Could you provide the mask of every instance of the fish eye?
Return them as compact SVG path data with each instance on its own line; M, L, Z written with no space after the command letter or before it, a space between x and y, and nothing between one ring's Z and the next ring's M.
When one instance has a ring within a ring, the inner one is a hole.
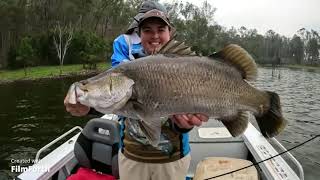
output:
M89 84L88 83L88 81L84 80L79 82L83 85Z

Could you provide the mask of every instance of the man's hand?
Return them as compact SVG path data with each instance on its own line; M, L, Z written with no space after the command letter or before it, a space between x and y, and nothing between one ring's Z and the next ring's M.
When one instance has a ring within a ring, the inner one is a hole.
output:
M90 107L83 105L78 102L76 104L72 104L68 102L69 97L67 96L69 95L67 95L64 100L64 104L66 108L66 111L69 112L70 112L70 114L74 116L78 116L78 117L87 115L90 110Z
M195 126L201 126L202 124L202 122L207 122L209 118L209 117L203 114L176 114L178 115L173 115L171 118L174 123L180 128L186 129L190 129L194 127Z

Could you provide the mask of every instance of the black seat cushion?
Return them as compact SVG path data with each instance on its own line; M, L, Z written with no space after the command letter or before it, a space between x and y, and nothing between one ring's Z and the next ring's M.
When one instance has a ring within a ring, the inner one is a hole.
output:
M120 128L118 122L100 118L96 118L89 121L79 136L75 145L74 150L75 156L81 166L87 167L106 174L111 174L117 178L119 177L118 168L118 155L120 135Z

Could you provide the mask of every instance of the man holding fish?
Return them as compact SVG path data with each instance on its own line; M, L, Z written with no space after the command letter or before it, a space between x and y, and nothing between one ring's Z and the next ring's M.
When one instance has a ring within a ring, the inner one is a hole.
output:
M174 40L170 40L170 33L172 26L166 14L158 10L151 10L143 15L138 24L141 43L147 56L130 62L122 63L94 77L75 83L70 87L65 103L67 111L75 115L83 115L89 112L89 106L104 114L116 114L124 117L122 129L124 129L122 149L119 158L121 179L184 179L186 175L190 161L188 138L186 133L195 125L199 126L210 117L221 121L233 136L241 135L247 127L248 121L248 111L254 114L262 134L267 137L273 137L279 134L286 126L286 121L282 115L279 95L273 92L260 90L253 87L247 82L256 78L257 74L257 67L251 56L239 46L231 44L208 57L195 56L187 46Z
M119 156L120 172L121 179L160 179L164 178L173 179L184 179L190 162L189 148L184 146L179 142L184 142L182 136L187 130L180 127L199 125L204 121L208 120L207 116L220 120L234 137L240 135L247 129L248 120L248 111L254 114L262 134L267 137L277 136L286 127L286 121L282 115L279 95L273 92L260 90L253 87L246 82L256 78L257 72L257 67L251 56L243 49L236 45L228 45L220 51L208 57L195 56L188 47L169 38L171 26L166 14L157 10L150 10L139 21L139 31L144 52L149 55L130 62L120 64L116 67L89 79L74 83L70 88L65 103L68 111L72 113L72 110L68 109L69 104L75 105L79 102L105 114L115 114L127 117L123 125L126 129L123 136L124 138L122 151Z
M161 124L156 125L161 129L160 140L156 143L152 143L151 138L148 131L139 119L148 117L141 117L137 116L128 118L121 118L121 132L123 141L119 155L119 169L121 179L173 179L185 179L190 162L190 152L188 132L195 126L199 126L209 118L205 115L200 113L187 113L172 114L164 119ZM138 22L139 33L141 40L141 44L143 48L143 54L148 55L156 54L170 39L170 35L173 28L167 16L163 11L156 10L160 8L154 8L143 15ZM68 91L71 92L77 92L76 98L72 99L72 93L69 93L65 99L66 110L75 116L82 116L87 115L92 107L105 114L105 111L100 109L102 107L94 106L91 104L81 102L81 96L84 95L82 90L75 86L75 90ZM183 46L184 54L192 53L189 49ZM160 117L156 119L160 122ZM127 85L131 86L130 81ZM112 84L116 87L117 83ZM99 97L103 99L104 96ZM95 77L92 78L93 82Z

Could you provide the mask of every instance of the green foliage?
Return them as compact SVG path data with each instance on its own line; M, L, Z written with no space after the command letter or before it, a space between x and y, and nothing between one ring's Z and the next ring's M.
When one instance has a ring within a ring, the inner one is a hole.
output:
M25 66L51 65L57 65L58 63L55 50L54 49L52 41L52 35L48 35L44 33L40 33L32 36L30 35L22 38L18 45L16 47L12 46L9 52L8 60L8 67L14 69L21 68Z
M74 36L69 48L69 52L67 55L65 63L73 64L78 63L93 65L104 60L105 59L107 54L109 54L111 50L111 46L107 44L104 40L99 37L94 33L90 32L80 31L79 32L75 32Z
M22 68L22 67L40 65L58 65L59 63L56 52L53 42L53 38L54 32L50 30L49 34L44 33L31 36L27 36L21 39L20 43L16 47L12 47L9 54L9 62L8 66L13 69ZM103 39L96 34L97 33L83 31L79 31L74 33L74 37L71 42L70 46L66 54L65 60L65 64L95 64L98 62L106 61L104 60L111 55L112 49L111 43L108 43Z
M319 54L319 46L318 42L316 38L311 38L308 42L306 47L306 51L308 55L308 59L307 60L313 64L318 60Z
M300 64L303 62L304 52L304 46L303 42L299 36L295 35L290 42L289 47L290 45L290 54L295 61L295 63Z
M11 61L9 62L9 66L12 68L18 68L30 66L33 66L38 63L35 61L37 60L35 54L36 54L35 50L33 46L33 42L32 38L27 36L22 39L16 49L12 49Z
M87 68L94 68L94 64L99 61L104 61L111 56L112 48L112 43L115 37L124 32L137 13L140 4L145 0L61 0L31 1L11 0L1 0L0 5L0 42L1 46L0 57L0 67L20 68L25 66L44 65L57 65L59 63L53 42L53 28L58 21L63 26L71 24L73 29L75 30L72 42L66 54L64 64L74 64L79 63L88 64ZM266 34L258 34L257 30L244 27L238 29L233 27L228 29L220 25L215 22L215 16L216 9L205 0L200 7L190 3L183 3L176 0L165 4L169 13L170 19L177 30L177 39L186 42L197 54L204 55L208 55L223 48L226 45L232 43L241 45L252 55L257 62L262 63L273 63L280 60L282 63L293 64L320 64L319 55L319 45L320 41L319 32L313 30L309 31L304 28L298 30L296 35L291 38L285 37L270 29Z
M179 3L181 4L173 6L172 7L180 11L181 17L177 14L172 15L173 20L172 20L175 25L178 32L179 40L185 41L188 44L192 45L192 49L198 54L207 55L213 53L215 48L214 45L216 45L212 42L213 38L214 40L215 30L214 26L211 26L210 23L212 17L215 10L210 6L208 4L204 3L202 7L200 8L190 3L183 4Z

